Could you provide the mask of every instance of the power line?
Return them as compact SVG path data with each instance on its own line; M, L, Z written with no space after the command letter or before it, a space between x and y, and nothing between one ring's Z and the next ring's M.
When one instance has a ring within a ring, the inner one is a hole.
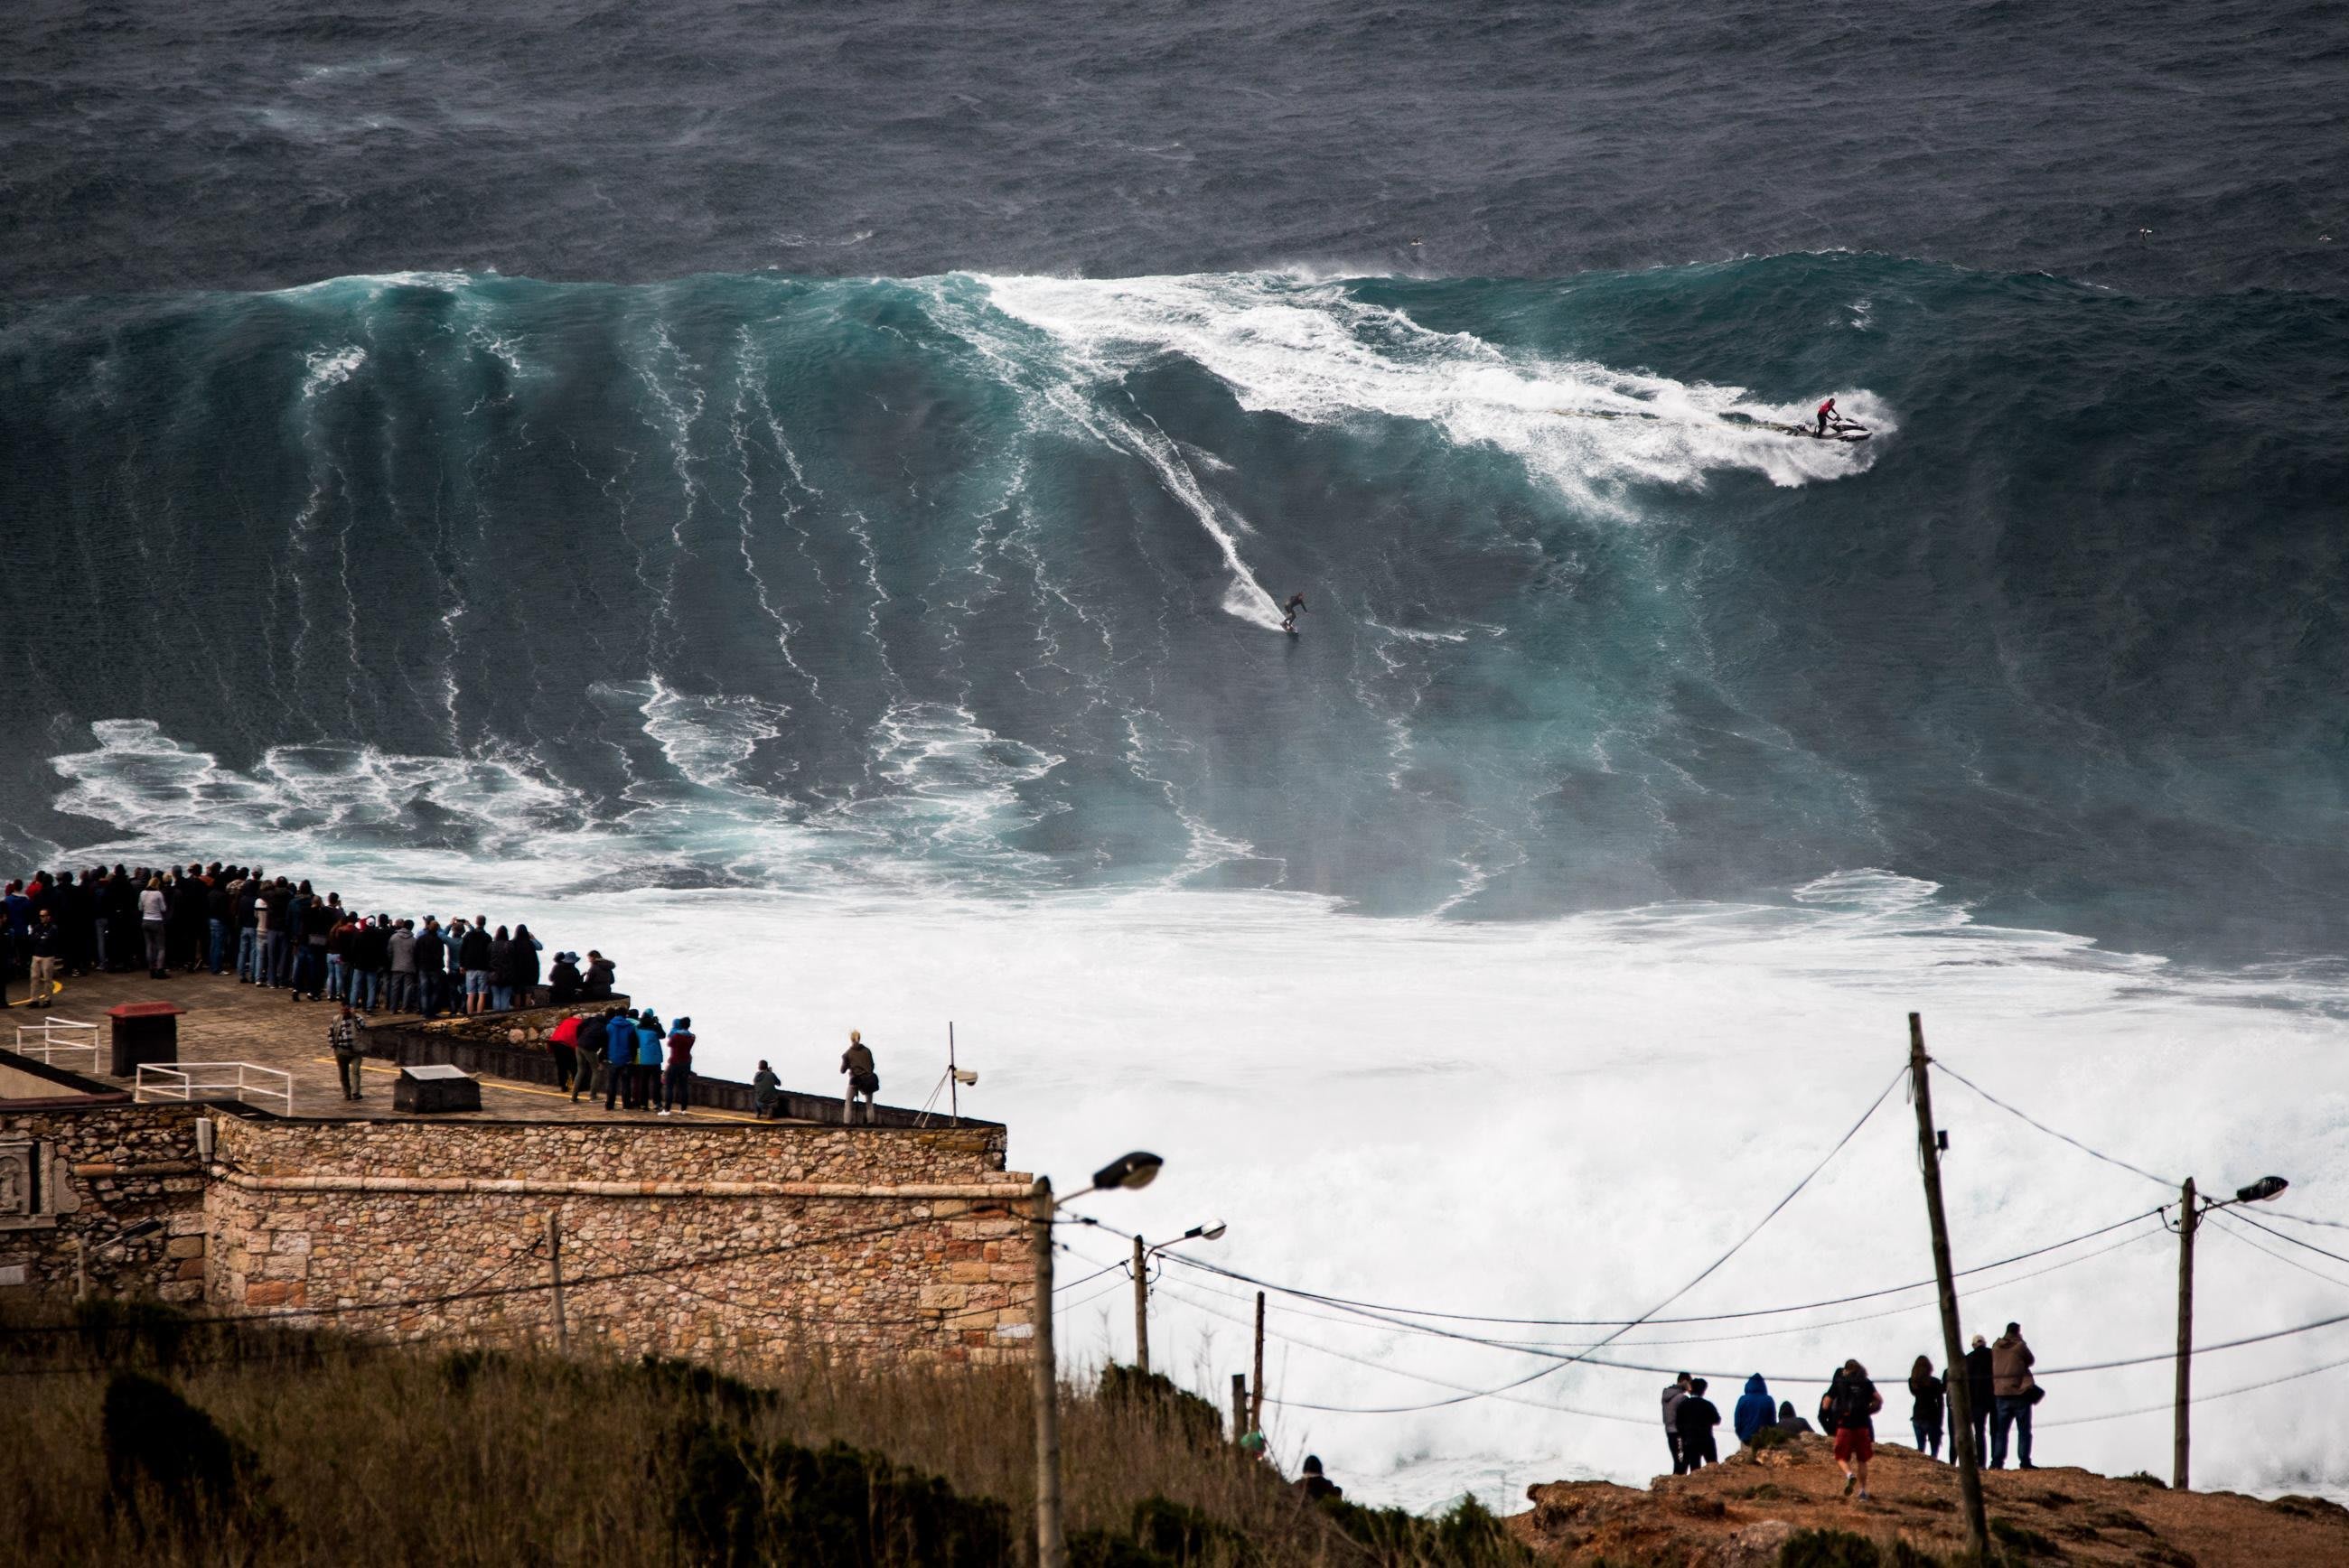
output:
M1932 1066L1987 1101L2044 1133L2074 1147L2095 1159L2175 1191L2182 1183L2156 1175L2125 1161L2103 1152L2071 1136L2048 1126L1983 1089L1935 1057Z
M1808 1334L1932 1309L1932 1302L1918 1302L1868 1314L1740 1334L1671 1339L1623 1339L1617 1343L1627 1347L1733 1344L1761 1338ZM2059 1272L2168 1233L2158 1228L2150 1228L2108 1245L2044 1267L1982 1284L1974 1292L1979 1295ZM1414 1324L1365 1319L1359 1314L1319 1313L1284 1304L1279 1310L1309 1320L1371 1330L1443 1338L1444 1331ZM1997 1267L2101 1234L2117 1227L2106 1227L2094 1233L1995 1264L1982 1264L1961 1273L1972 1274ZM1496 1338L1472 1342L1512 1348L1557 1350L1564 1342ZM1250 1298L1194 1281L1192 1286L1232 1300L1245 1301ZM2123 1224L2141 1222L2159 1211L2149 1211ZM1655 1324L1674 1320L1654 1319Z
M2300 1215L2268 1207L2265 1212L2271 1217L2306 1225L2339 1230L2349 1231L2349 1222Z
M1579 1320L1520 1317L1445 1312L1352 1299L1273 1283L1199 1258L1169 1253L1188 1265L1265 1289L1360 1314L1392 1313L1410 1317L1540 1327L1598 1327L1692 1325L1735 1321L1784 1315L1851 1304L1933 1286L1936 1281L1929 1279L1812 1302L1719 1314L1624 1319ZM2135 1224L2163 1212L2157 1207L2055 1243L1958 1271L1952 1277L1966 1277L2046 1254Z
M2349 1357L2260 1381L2191 1398L2188 1403L2196 1405L2280 1385L2349 1366ZM2168 1413L2175 1408L2175 1401L2166 1401L2161 1404L2036 1424L2042 1429L2087 1424L2152 1413Z
M1630 1327L1638 1326L1685 1295L1723 1266L1794 1201L1857 1134L1909 1072L1904 1067L1886 1086L1814 1166L1747 1231L1723 1253L1640 1318L1616 1327L1600 1339L1576 1355L1556 1357L1554 1364L1493 1388L1460 1392L1444 1398L1396 1407L1375 1408L1319 1405L1293 1400L1275 1400L1288 1408L1325 1410L1333 1413L1410 1413L1450 1406L1507 1392L1549 1376L1565 1366L1588 1359Z
M2294 1246L2312 1252L2338 1263L2349 1264L2349 1258L2329 1251L2273 1229L2230 1205L2227 1211L2229 1217Z
M2279 1263L2340 1288L2349 1288L2349 1281L2344 1281L2252 1239L2225 1222L2226 1215L2215 1213L2204 1217L2230 1239Z

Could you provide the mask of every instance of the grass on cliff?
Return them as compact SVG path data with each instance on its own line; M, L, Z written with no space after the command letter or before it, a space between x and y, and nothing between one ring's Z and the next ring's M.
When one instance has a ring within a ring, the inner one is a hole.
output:
M752 1384L679 1363L625 1365L489 1351L409 1347L180 1316L165 1308L98 1306L72 1323L0 1322L0 1510L12 1521L12 1561L26 1564L495 1563L615 1568L779 1563L846 1568L986 1568L1030 1559L1032 1433L1025 1369L855 1371L812 1361L796 1373ZM1442 1520L1300 1501L1275 1472L1234 1454L1206 1403L1126 1375L1063 1398L1065 1507L1074 1568L1516 1565L1528 1561L1488 1513L1470 1503Z

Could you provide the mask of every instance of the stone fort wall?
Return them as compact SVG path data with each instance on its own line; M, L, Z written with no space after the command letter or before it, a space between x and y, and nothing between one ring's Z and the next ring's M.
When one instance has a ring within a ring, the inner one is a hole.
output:
M683 1356L751 1368L819 1355L985 1363L1025 1357L1033 1264L1021 1203L1029 1179L1004 1171L1004 1130L521 1123L315 1122L224 1117L205 1194L204 1296L230 1311L266 1312L392 1336L552 1343L555 1331L550 1214L557 1219L565 1322L573 1347Z
M96 1295L136 1295L372 1335L492 1344L554 1343L555 1248L559 1239L565 1326L574 1350L684 1356L752 1371L812 1356L980 1363L1026 1358L1033 1264L1025 1175L1005 1171L1006 1130L991 1124L922 1127L288 1119L223 1107L125 1104L118 1094L0 1099L0 1295L71 1296L78 1261ZM124 1240L128 1228L151 1219L151 1233Z

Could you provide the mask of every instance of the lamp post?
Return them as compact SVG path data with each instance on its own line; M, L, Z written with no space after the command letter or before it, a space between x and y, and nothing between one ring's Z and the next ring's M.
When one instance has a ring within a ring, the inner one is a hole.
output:
M1148 1297L1147 1267L1149 1259L1182 1243L1195 1240L1218 1241L1227 1231L1224 1222L1217 1220L1193 1227L1172 1241L1147 1247L1141 1234L1133 1237L1133 1275L1136 1346L1136 1367L1145 1376L1150 1370L1148 1334Z
M1062 1530L1055 1353L1053 1332L1053 1217L1059 1207L1093 1191L1142 1189L1154 1181L1164 1162L1156 1154L1134 1150L1096 1171L1089 1186L1056 1202L1049 1176L1038 1176L1031 1190L1034 1264L1033 1314L1033 1402L1035 1406L1037 1544L1039 1568L1067 1568L1066 1546Z
M2199 1201L2193 1179L2183 1182L2178 1231L2181 1240L2173 1429L2173 1487L2181 1491L2189 1487L2190 1437L2190 1372L2193 1296L2194 1244L2201 1215L2229 1207L2269 1201L2283 1192L2289 1184L2285 1178L2270 1175L2240 1189L2232 1200Z

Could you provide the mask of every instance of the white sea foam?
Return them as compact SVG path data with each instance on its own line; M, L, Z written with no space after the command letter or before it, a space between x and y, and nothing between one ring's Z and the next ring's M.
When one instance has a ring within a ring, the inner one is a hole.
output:
M1166 1175L1145 1193L1088 1199L1085 1211L1160 1238L1219 1215L1231 1233L1202 1254L1255 1274L1369 1300L1543 1318L1630 1316L1664 1298L1763 1214L1899 1070L1915 1008L1940 1058L2060 1128L2154 1171L2225 1188L2274 1170L2292 1178L2294 1211L2349 1220L2349 1119L2337 987L2287 974L2201 976L2059 933L1986 928L1930 882L1857 867L1769 903L1662 905L1516 924L1361 920L1309 894L1196 890L968 897L960 851L928 861L898 850L908 831L966 846L1025 820L1019 787L1052 759L1003 745L953 708L893 709L875 776L892 793L796 826L741 778L743 760L788 714L647 687L611 695L639 708L670 778L619 833L516 758L390 758L359 749L288 747L241 773L137 720L101 725L97 749L58 758L61 810L107 824L109 852L233 853L329 877L364 903L523 917L554 942L616 953L627 988L664 1012L691 1011L714 1068L737 1075L765 1056L797 1087L827 1088L848 1027L876 1042L888 1099L918 1104L942 1068L946 1022L982 1078L964 1109L1011 1123L1013 1162L1070 1180L1130 1146L1165 1155ZM1362 1498L1418 1502L1574 1474L1643 1481L1658 1469L1654 1374L1581 1367L1495 1399L1416 1414L1348 1417L1275 1405L1272 1435L1286 1460L1311 1448ZM1867 1291L1930 1274L1909 1108L1896 1089L1848 1149L1757 1241L1672 1313L1730 1312ZM2023 1126L1945 1078L1936 1088L1959 1265L1984 1263L2152 1208L2171 1194ZM2143 1240L2037 1279L1967 1283L1968 1332L2022 1319L2044 1367L2167 1353L2174 1247L2147 1222ZM1503 1383L1539 1365L1521 1355L1301 1316L1276 1306L1268 1379L1281 1400L1384 1407ZM1855 1354L1889 1378L1938 1342L1925 1292L1785 1320L1640 1329L1619 1358L1720 1373L1733 1396L1748 1371L1810 1377ZM2206 1484L2276 1489L2349 1475L2349 1409L2308 1382L2209 1404L2196 1417ZM2170 1371L2160 1362L2050 1380L2036 1457L2122 1472L2160 1466L2165 1413L2066 1428L2064 1420L2165 1402ZM2206 1342L2308 1321L2337 1311L2341 1292L2215 1224L2204 1243L2198 1317ZM1155 1303L1157 1362L1210 1395L1246 1365L1247 1290L1169 1266ZM670 892L643 885L666 857L775 865L786 855L889 861L893 873ZM2205 1357L2197 1387L2213 1391L2340 1358L2349 1329ZM1078 1358L1128 1353L1123 1284L1108 1296L1071 1291L1063 1335ZM393 832L428 801L454 820L450 848ZM1123 1255L1120 1239L1077 1233L1069 1276ZM1576 1329L1505 1331L1575 1346ZM1803 1406L1816 1387L1773 1387Z
M366 363L368 356L365 348L356 346L345 346L336 348L312 351L305 356L305 371L301 396L307 398L325 389L344 384Z
M1243 407L1320 424L1384 417L1433 425L1454 442L1504 450L1578 505L1628 520L1636 486L1702 487L1714 472L1744 469L1789 486L1857 473L1871 460L1868 448L1808 441L1723 419L1724 413L1788 424L1808 418L1809 405L1759 405L1737 387L1691 384L1581 361L1539 358L1509 352L1468 334L1432 331L1397 309L1356 299L1342 284L1262 273L1085 280L1041 277L981 278L996 310L1050 336L1079 372L1107 382L1164 355L1188 358L1226 384ZM1862 389L1839 394L1840 407L1883 431L1893 428L1889 408Z

